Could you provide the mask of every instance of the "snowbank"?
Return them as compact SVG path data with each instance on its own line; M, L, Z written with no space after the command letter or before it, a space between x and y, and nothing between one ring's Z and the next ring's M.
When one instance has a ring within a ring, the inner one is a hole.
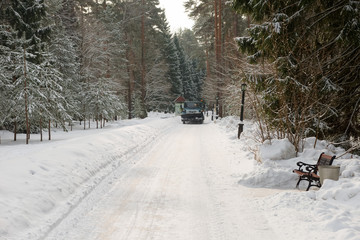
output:
M309 192L296 190L295 186L298 178L292 171L296 166L296 162L301 161L314 165L322 151L329 155L342 155L344 149L335 147L327 142L318 140L314 148L315 138L304 139L304 151L295 156L295 149L288 140L272 140L271 144L267 141L263 145L253 140L257 130L252 122L245 122L245 128L240 140L232 142L239 147L258 150L259 152L253 155L253 159L246 159L253 162L253 167L249 172L244 172L239 169L236 176L239 184L255 188L277 188L283 190L279 193L256 200L260 207L267 213L268 221L273 223L273 227L280 233L289 232L298 232L298 228L304 230L304 234L297 239L304 239L313 238L317 239L358 240L360 235L360 157L345 153L340 159L336 159L333 164L340 166L340 177L338 181L326 180L320 189L313 187ZM229 134L230 140L235 138L237 120L232 117L225 117L219 125ZM256 155L260 156L260 161L255 161Z
M38 239L50 229L52 224L56 223L61 216L65 216L107 176L121 165L128 163L128 159L133 159L134 154L141 151L154 140L164 130L164 121L175 121L170 114L151 113L147 119L143 120L136 119L132 120L125 120L111 123L104 129L94 129L80 130L80 126L72 132L65 133L59 130L53 133L53 140L39 144L38 136L32 134L29 146L25 145L23 141L14 142L4 137L12 135L9 133L2 133L3 145L0 145L0 233L0 239ZM19 134L19 139L25 137ZM165 124L167 127L172 125Z
M99 184L112 184L105 180L120 167L129 168L142 158L134 157L138 152L140 157L145 150L156 142L155 139L170 128L182 125L180 120L168 114L151 113L147 119L124 120L108 124L105 129L81 130L81 126L75 126L75 131L66 133L59 131L53 132L53 140L39 144L39 136L33 135L29 146L25 145L23 140L24 136L18 135L19 141L15 143L11 140L12 134L1 131L0 161L0 239L12 240L25 239L40 239L59 221L72 211ZM248 199L261 209L274 230L279 232L279 236L293 232L298 233L300 228L304 233L296 239L313 239L358 240L360 235L360 157L347 154L335 160L334 165L340 165L340 181L325 180L321 189L314 188L308 192L296 190L295 185L298 177L292 171L299 160L314 164L322 151L330 155L340 155L344 150L330 145L325 141L318 141L314 149L315 138L306 139L304 151L295 157L292 145L286 140L273 140L271 144L260 144L256 139L257 130L256 125L249 121L245 121L244 131L241 135L241 139L237 139L237 125L240 121L232 116L213 123L225 131L230 140L222 145L232 154L232 178L236 183L253 188L276 189L265 196ZM262 162L256 161L255 157L257 150ZM289 234L287 239L295 236Z
M285 160L296 157L296 153L295 148L290 142L288 139L275 139L271 141L268 140L263 143L259 148L259 157L260 157L259 161L261 162L269 160Z

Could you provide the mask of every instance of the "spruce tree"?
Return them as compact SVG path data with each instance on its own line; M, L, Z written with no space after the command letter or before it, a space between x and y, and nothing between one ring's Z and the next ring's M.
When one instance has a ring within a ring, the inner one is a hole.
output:
M66 102L63 96L64 83L62 73L57 70L56 64L56 60L49 50L49 43L51 39L51 29L44 1L21 1L15 0L7 7L6 14L9 25L13 28L16 35L11 46L12 72L11 74L13 89L11 98L16 106L21 106L20 102L25 102L25 120L15 120L25 125L27 136L26 141L28 144L30 129L35 130L45 122L49 122L53 121L65 128L64 121L69 119L67 112ZM20 117L19 111L14 107L12 116Z
M234 0L234 6L236 10L243 14L249 15L256 23L249 30L249 36L238 39L240 49L249 56L249 60L255 63L261 63L265 60L273 64L276 72L270 76L265 77L262 81L258 81L256 88L264 90L265 110L269 119L273 126L281 130L297 147L303 137L312 135L319 136L329 134L353 134L358 132L359 120L352 114L357 111L356 101L359 97L359 91L360 83L357 69L360 61L359 47L360 37L360 19L358 3L338 0L332 1L297 1L289 3L285 1L275 1L265 4L261 1L254 1Z
M11 73L12 65L10 60L9 62L9 57L11 54L11 45L13 45L13 37L15 34L13 29L7 24L7 20L5 17L5 7L0 5L0 110L1 108L0 115L0 128L4 128L4 123L9 120L9 110L11 107L9 96L11 92L12 87L11 82L12 77Z
M179 96L183 94L183 87L181 78L180 65L178 51L175 44L175 39L172 38L170 31L170 29L164 14L163 13L162 19L163 17L163 23L161 26L161 36L160 41L161 45L159 46L161 50L163 57L166 61L167 67L166 76L167 80L171 83L171 91L174 99Z
M176 34L175 34L173 38L174 44L176 48L178 56L179 61L179 65L181 80L183 89L182 91L185 98L185 99L190 100L191 100L191 96L190 92L191 86L191 81L187 67L186 56L184 53L183 49Z
M37 105L40 103L35 101L41 93L39 83L39 68L36 66L43 61L42 53L46 46L45 40L48 40L50 29L42 26L41 22L46 13L43 1L26 1L14 0L7 6L6 11L5 18L7 18L8 24L13 28L17 35L12 46L12 56L13 70L12 74L13 86L12 98L16 106L24 106L25 110L24 122L26 127L26 143L28 143L30 131L30 112L33 106L36 110L38 108L33 105ZM18 112L14 109L14 116L19 116ZM23 101L23 104L19 104L19 101Z

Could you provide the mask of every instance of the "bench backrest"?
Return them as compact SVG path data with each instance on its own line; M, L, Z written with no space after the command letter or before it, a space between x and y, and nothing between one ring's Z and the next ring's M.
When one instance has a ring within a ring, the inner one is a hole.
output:
M321 153L321 154L318 160L317 165L318 166L328 165L332 165L333 161L334 160L336 156L334 156L326 155L325 153Z

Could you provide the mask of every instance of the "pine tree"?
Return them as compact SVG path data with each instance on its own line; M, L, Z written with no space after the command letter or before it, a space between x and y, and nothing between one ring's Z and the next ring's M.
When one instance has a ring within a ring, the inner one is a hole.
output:
M168 82L171 83L171 91L174 100L177 96L183 95L183 88L181 78L180 65L178 52L174 41L175 41L172 37L170 32L170 28L165 17L164 12L162 15L163 22L160 26L161 34L159 39L161 52L166 62L167 67L166 76Z
M191 95L189 91L190 91L190 83L189 74L187 70L186 59L182 46L181 46L178 38L177 35L174 35L173 40L176 48L179 61L179 65L181 80L183 89L182 89L185 99L190 100Z
M203 81L205 76L203 71L200 69L199 68L198 63L196 59L191 59L191 60L189 63L190 66L189 66L192 70L192 79L194 92L193 94L193 98L197 100L201 100L202 98L202 94L203 90L202 85L203 87Z
M30 122L31 118L30 113L33 109L37 109L42 103L35 101L42 96L41 87L41 80L40 75L42 72L42 68L37 66L45 60L44 53L47 49L46 41L49 40L50 28L46 26L43 26L42 22L46 15L45 5L43 1L17 1L17 0L10 3L6 10L6 17L9 25L13 28L17 35L17 39L13 39L15 44L11 47L13 51L12 57L14 69L12 76L14 89L12 97L16 103L22 98L25 104L25 122L27 135L26 142L27 143L30 136ZM16 112L14 116L19 116Z
M319 136L327 133L332 134L344 134L355 133L359 122L356 118L350 118L356 110L356 102L359 97L359 77L356 69L359 65L360 59L359 49L360 31L360 25L359 4L355 2L341 1L296 1L289 5L287 1L275 1L265 4L261 1L250 1L236 0L233 5L239 12L249 15L256 23L249 30L249 36L238 39L241 50L249 55L249 59L256 64L265 60L273 64L276 72L259 82L256 88L264 90L265 111L272 125L283 132L297 147L303 137L312 135ZM344 129L349 125L353 126L346 130Z
M146 96L147 96L146 100L149 110L154 111L172 111L173 107L172 108L172 103L175 98L171 90L172 86L171 83L167 77L166 73L168 69L168 66L160 53L158 59L156 60L156 64L152 66L152 67L147 74L147 91Z
M223 112L222 109L222 104L225 104L224 99L227 97L226 86L233 76L230 72L232 71L231 66L232 68L231 61L234 60L230 57L234 51L234 38L242 34L246 26L243 16L234 12L230 5L230 1L218 0L187 0L185 4L185 9L189 12L189 16L193 18L195 22L193 29L192 29L197 40L201 44L202 48L205 53L205 59L198 62L200 69L206 67L206 78L204 82L203 95L210 104L215 102L215 97L220 97L220 117ZM202 59L197 56L196 59ZM187 37L190 35L184 35Z
M12 66L11 61L8 60L11 54L11 49L10 47L13 43L13 36L15 35L13 30L7 23L6 19L4 18L5 14L5 8L0 8L0 24L0 110L1 108L0 115L0 128L3 128L4 123L8 121L10 117L9 114L11 106L9 99L9 95L11 94L11 87L12 89L11 80L11 70Z
M77 35L73 26L74 22L74 16L70 17L72 12L70 6L75 3L71 1L48 0L47 5L49 10L50 22L54 27L51 36L51 42L49 46L50 53L53 57L53 62L54 66L62 75L62 83L63 95L65 100L67 113L72 117L69 121L70 127L72 124L72 119L74 118L80 118L80 104L78 92L81 92L81 86L79 83L79 70L80 66L78 62L78 52L76 48L77 39L73 36ZM72 24L68 23L72 21Z
M200 44L193 30L188 29L184 29L184 30L179 31L177 35L179 40L180 45L182 46L185 54L186 55L191 59L196 59L197 63L198 61L199 68L204 69L206 68L206 56L204 53L204 45Z

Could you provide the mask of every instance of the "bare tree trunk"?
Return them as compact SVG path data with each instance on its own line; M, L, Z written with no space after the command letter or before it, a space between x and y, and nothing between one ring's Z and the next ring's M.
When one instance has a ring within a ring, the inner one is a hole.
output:
M207 48L205 54L206 52L206 70L207 76L209 79L210 75L210 65L209 52Z
M233 32L232 36L236 36L234 37L238 36L238 20L237 15L234 11L233 16L234 16L233 27Z
M215 53L216 63L216 67L217 69L218 57L219 57L218 54L218 1L220 0L214 0L214 11L215 15L214 24L215 42Z
M80 75L83 74L84 69L86 64L85 51L84 41L85 37L85 33L84 14L84 7L82 1L79 2L80 6L80 32L81 36L80 47ZM83 107L83 122L84 126L83 129L86 130L86 104L84 100ZM84 83L86 84L87 82L87 78ZM81 120L80 123L81 125Z
M86 128L86 114L85 110L86 112L85 103L84 105L84 116L82 117L84 117L83 121L84 125L84 131Z
M217 83L217 96L220 100L219 105L219 116L221 117L223 116L222 95L222 84L220 81L221 66L222 52L222 0L215 0L214 3L215 19L215 23L214 21L215 26L214 30L215 32L215 53L216 67L215 67Z
M135 83L135 78L133 69L134 59L133 53L130 48L132 44L132 42L131 38L128 38L128 36L125 32L125 37L127 40L129 48L126 53L127 63L127 71L129 75L128 90L128 95L127 99L128 105L128 119L131 119L132 117L132 110L133 112L132 105L132 97L134 90L135 86L134 81Z
M42 124L42 120L40 117L40 141L43 141L43 137Z
M221 66L222 58L222 0L218 0L219 5L218 10L218 42L218 51L219 63Z
M146 90L145 71L145 9L144 11L145 5L145 0L142 0L142 4L143 8L142 8L141 27L141 104L142 112L140 117L143 118L147 117L146 116L146 106L145 102L146 94Z
M24 79L25 99L25 109L26 127L26 144L30 143L29 142L29 137L30 133L29 124L28 107L28 101L27 84L27 74L26 57L26 50L24 46L24 75L25 81Z

